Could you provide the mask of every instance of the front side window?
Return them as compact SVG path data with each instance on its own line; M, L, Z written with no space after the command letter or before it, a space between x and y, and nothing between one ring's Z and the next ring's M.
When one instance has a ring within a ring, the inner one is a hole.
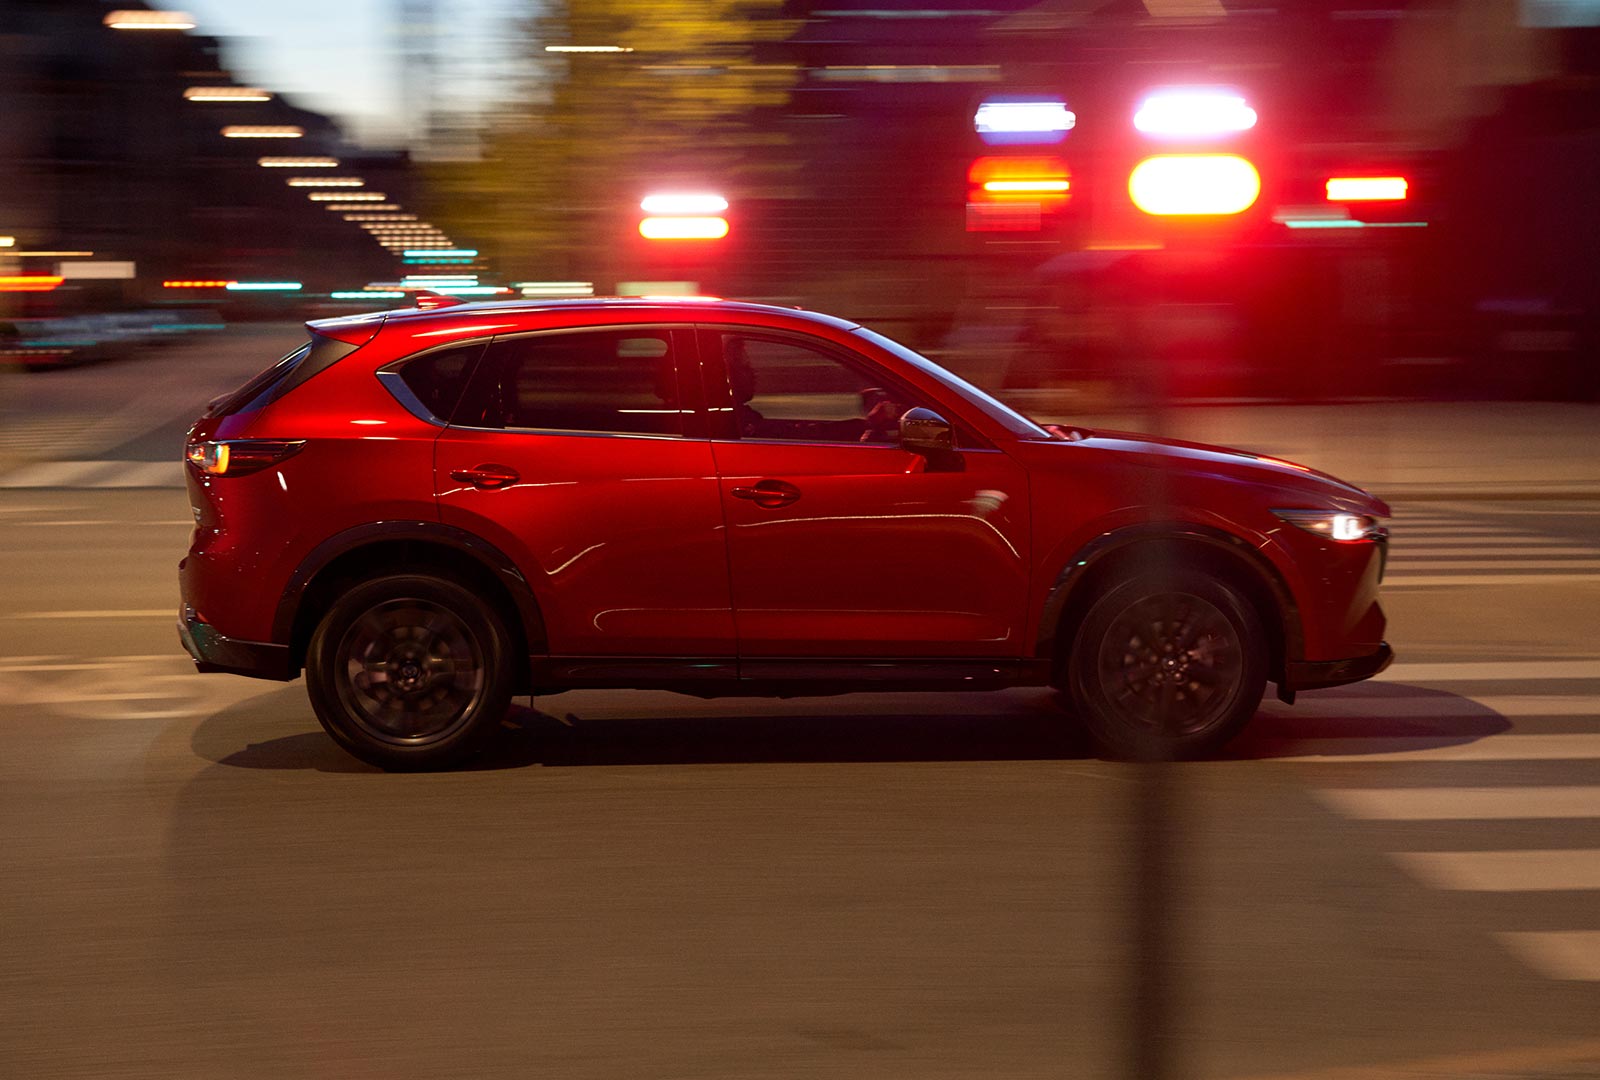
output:
M611 434L682 435L683 413L671 330L629 329L554 333L496 340L488 347L455 421L463 426Z
M903 390L825 351L791 340L740 333L718 333L712 336L717 341L732 400L731 408L739 437L753 439L856 443L897 443L899 417L920 403Z

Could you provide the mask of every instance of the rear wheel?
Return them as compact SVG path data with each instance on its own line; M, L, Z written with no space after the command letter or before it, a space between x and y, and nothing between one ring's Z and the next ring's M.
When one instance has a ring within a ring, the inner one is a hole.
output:
M479 747L506 714L511 699L510 638L497 611L467 589L451 580L422 575L395 575L357 584L340 597L325 615L311 638L305 663L310 700L323 727L347 752L386 769L431 769L455 764Z
M1234 736L1256 712L1265 687L1268 663L1265 635L1251 602L1229 582L1200 572L1178 569L1146 572L1111 587L1094 601L1081 623L1066 661L1068 694L1075 711L1100 749L1110 756L1142 760L1186 759L1212 754Z

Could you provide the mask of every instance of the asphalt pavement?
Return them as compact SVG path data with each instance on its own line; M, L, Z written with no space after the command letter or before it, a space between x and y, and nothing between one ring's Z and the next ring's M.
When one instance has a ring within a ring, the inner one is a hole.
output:
M78 418L71 452L14 437L0 484L0 895L0 1077L1123 1077L1126 1073L1132 959L1134 768L1090 757L1048 692L705 701L659 693L576 693L522 701L474 768L442 775L385 775L342 754L317 728L302 686L194 674L173 633L177 564L191 527L184 492L166 483L104 486L126 466L151 466L186 412L294 345L293 335L261 327L182 358L154 357L147 397L136 365L78 372L79 392L36 396L29 423ZM1452 486L1397 499L1386 601L1399 662L1373 682L1268 703L1225 759L1173 767L1172 1052L1176 1076L1245 1080L1600 1076L1600 502L1577 498L1471 498ZM1429 443L1418 455L1444 462L1452 448ZM74 460L106 467L39 473ZM1562 436L1584 453L1579 424Z

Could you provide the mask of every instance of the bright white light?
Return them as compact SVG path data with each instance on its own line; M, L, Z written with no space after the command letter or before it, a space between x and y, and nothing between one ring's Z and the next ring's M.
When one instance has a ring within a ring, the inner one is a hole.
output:
M1067 109L1064 102L1031 102L989 101L981 104L975 113L975 127L978 134L1001 133L1048 133L1069 131L1075 126L1076 118L1074 113Z
M1237 91L1217 88L1174 88L1156 92L1145 99L1134 117L1134 125L1139 132L1158 137L1215 137L1247 130L1256 125L1257 114Z
M183 95L186 100L197 102L261 102L270 100L272 95L261 88L224 86L222 87L194 87L186 88Z
M725 218L710 216L667 217L651 216L640 221L639 232L645 238L655 240L703 240L718 239L727 235L730 228Z
M646 214L716 214L728 209L729 203L722 195L709 193L688 193L684 194L656 194L645 197L639 205Z
M983 191L1001 193L1062 193L1070 190L1070 181L1065 179L1040 179L1036 180L997 180L985 181L982 186Z
M558 282L516 282L511 285L519 289L524 297L533 298L583 297L595 295L593 282Z
M1405 178L1396 176L1380 177L1337 177L1329 179L1325 186L1327 200L1335 202L1360 201L1404 201L1408 193L1408 182Z
M318 202L384 202L389 198L385 193L371 192L334 192L316 191L308 194L307 198L311 201Z
M228 138L299 138L304 136L303 128L293 125L230 125L221 129L221 134Z
M457 275L447 275L425 274L423 275L405 275L402 280L403 284L417 286L442 285L475 285L479 281L477 274Z
M402 291L376 290L363 290L359 291L337 291L330 294L330 298L335 299L357 300L374 299L393 299L404 298L407 294Z
M330 177L326 178L306 177L295 177L287 180L287 186L301 188L358 188L366 186L364 180L359 178L346 178Z
M278 156L258 158L258 166L270 168L333 168L338 167L339 163L338 159L331 157L304 157Z
M426 257L430 256L449 257L475 257L479 253L477 249L444 249L418 248L403 252L408 257Z
M1145 213L1158 216L1187 215L1230 215L1240 213L1254 204L1260 193L1260 175L1249 161L1234 154L1154 155L1139 163L1129 176L1129 194L1135 206Z
M103 24L111 29L150 31L180 31L194 29L197 25L190 14L178 11L114 10L104 15Z
M1331 518L1332 524L1331 534L1333 539L1341 541L1351 541L1361 539L1365 532L1366 527L1364 517L1348 514L1336 514Z
M548 45L544 47L544 52L555 53L633 53L633 48L614 45Z
M234 281L227 284L226 289L230 291L299 291L302 287L301 282L250 282Z
M0 236L0 248L9 248L14 247L16 241L14 236Z

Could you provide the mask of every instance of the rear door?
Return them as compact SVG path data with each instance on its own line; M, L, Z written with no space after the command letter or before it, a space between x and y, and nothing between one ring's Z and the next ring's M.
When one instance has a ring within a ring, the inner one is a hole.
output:
M734 637L718 487L695 375L693 331L654 324L542 332L494 339L486 349L451 422L436 444L435 475L441 518L499 545L522 567L541 606L552 656L733 657Z

